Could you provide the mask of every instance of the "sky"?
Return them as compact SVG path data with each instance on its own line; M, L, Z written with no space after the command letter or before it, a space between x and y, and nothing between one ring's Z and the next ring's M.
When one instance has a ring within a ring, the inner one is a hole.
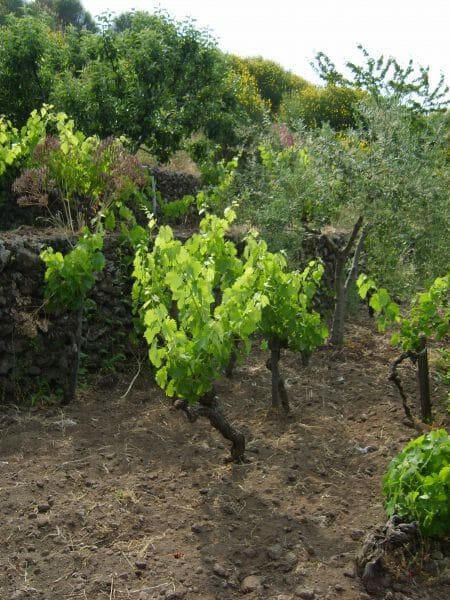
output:
M94 16L107 12L118 14L134 9L152 12L160 6L178 21L189 17L195 19L198 28L208 28L216 39L221 50L243 56L260 56L273 60L294 73L314 83L320 81L310 64L319 50L326 53L340 69L349 60L363 64L362 54L356 48L361 43L373 58L393 56L404 66L411 57L417 65L430 66L432 81L436 82L442 72L450 85L450 0L304 0L185 0L82 0L84 7Z

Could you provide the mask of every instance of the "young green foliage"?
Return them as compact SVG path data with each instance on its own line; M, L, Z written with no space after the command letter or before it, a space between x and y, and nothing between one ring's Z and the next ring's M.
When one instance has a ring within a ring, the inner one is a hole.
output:
M386 512L389 517L395 514L412 521L418 520L423 535L428 536L442 537L450 533L450 435L443 429L432 431L408 443L401 453L392 460L383 481L383 492L386 498L384 505Z
M199 233L192 236L184 245L173 237L173 232L169 226L161 226L150 253L144 244L137 251L134 264L133 304L139 316L149 348L149 359L156 369L156 381L165 391L168 396L175 396L194 403L210 391L215 380L220 377L228 362L238 339L248 343L248 339L258 325L266 298L254 285L256 275L253 269L246 268L238 258L234 244L223 237L235 216L233 210L227 210L223 219L213 215L207 215L202 221Z
M11 168L27 159L38 143L45 138L47 124L51 116L48 106L44 105L39 111L33 110L27 120L25 125L20 129L14 127L10 120L7 120L4 116L0 116L0 177Z
M427 291L416 294L412 300L408 316L402 316L398 305L392 301L386 289L377 287L372 279L363 274L357 280L360 295L363 300L370 294L369 304L377 314L378 324L380 331L385 331L386 327L393 324L397 324L398 330L391 338L391 344L401 347L403 351L420 351L423 337L440 341L450 332L450 308L449 304L450 272L444 276L436 278Z
M286 271L287 263L282 253L270 253L265 242L250 238L244 253L244 257L247 261L259 274L258 286L263 290L268 299L268 303L263 309L261 322L258 329L264 339L268 341L278 340L283 347L308 354L323 343L328 334L326 326L321 323L320 315L312 309L311 304L320 283L324 269L322 264L312 261L303 272L295 271Z
M42 251L40 255L46 266L45 281L46 281L45 294L50 309L64 309L72 311L79 310L82 306L87 293L93 286L95 282L95 274L102 271L105 263L105 258L102 252L103 242L103 236L99 233L93 234L85 230L75 246L70 252L63 256L61 252L56 252L50 247Z
M230 208L225 211L223 219L209 213L202 220L199 233L194 235L184 244L174 238L171 228L165 225L160 228L151 253L144 244L137 251L134 263L133 303L149 346L149 359L156 369L156 380L169 396L175 396L194 403L211 391L214 380L220 377L239 346L242 352L250 350L250 337L257 331L268 339L276 338L293 349L309 353L322 342L327 333L326 329L320 322L319 315L310 309L310 303L324 268L312 264L302 273L285 273L286 263L284 256L268 252L267 245L252 233L248 235L242 259L238 257L235 244L225 237L235 217L234 211Z

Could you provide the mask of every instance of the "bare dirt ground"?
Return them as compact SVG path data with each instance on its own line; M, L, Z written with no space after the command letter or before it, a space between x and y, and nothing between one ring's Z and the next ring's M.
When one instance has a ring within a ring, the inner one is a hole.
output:
M315 354L307 368L296 355L287 354L281 365L291 398L291 417L269 416L270 382L264 356L258 349L236 371L232 381L222 380L217 387L225 414L246 434L248 462L237 466L223 463L229 452L228 445L203 419L191 425L147 378L139 377L127 396L122 399L137 368L135 364L114 384L80 391L78 402L64 408L40 408L24 411L5 409L0 414L0 599L64 600L69 599L247 599L366 600L370 597L354 574L354 558L365 536L385 520L380 492L381 478L391 458L418 432L403 424L404 413L397 393L387 381L388 366L395 353L367 319L349 326L346 348L340 354L327 348ZM388 600L447 600L450 596L450 549L429 548L412 557L412 562L398 561L391 564L393 579L388 589L380 589L378 597ZM450 424L442 407L438 422L448 428ZM408 372L411 379L410 392L414 389L413 371Z

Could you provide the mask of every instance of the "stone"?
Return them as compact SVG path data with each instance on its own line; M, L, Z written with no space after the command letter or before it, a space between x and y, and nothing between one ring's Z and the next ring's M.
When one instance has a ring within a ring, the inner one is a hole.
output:
M45 528L49 526L49 522L48 517L38 516L36 520L37 526L39 529Z
M262 590L263 578L255 575L251 575L244 578L241 584L241 592L246 593Z
M296 554L292 552L287 552L284 558L286 565L289 569L293 569L295 565L296 565L298 560Z
M364 534L364 531L363 531L359 529L355 529L350 532L350 537L355 541L361 540Z
M41 260L38 254L34 253L29 250L25 248L18 248L15 257L16 264L20 265L21 269L28 271L34 271L38 266L38 268L42 266Z
M282 549L281 545L277 544L266 548L266 551L269 558L273 560L279 560L281 557L283 553L283 549Z
M218 576L221 577L226 577L227 573L224 567L218 563L215 563L213 567L213 573Z
M305 588L297 588L295 592L297 597L301 598L304 600L314 600L315 598L315 594L314 590L309 589Z
M353 564L350 564L344 569L343 574L344 576L351 579L355 578L355 568Z
M177 590L166 591L165 597L166 600L181 600L185 598L188 591L184 590L180 590L176 591Z

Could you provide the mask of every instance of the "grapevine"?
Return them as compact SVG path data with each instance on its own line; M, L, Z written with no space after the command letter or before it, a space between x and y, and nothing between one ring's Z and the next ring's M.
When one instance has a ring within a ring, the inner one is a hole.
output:
M184 409L192 420L200 416L207 416L213 425L232 442L231 460L242 460L245 445L242 435L231 427L219 412L215 396L214 383L222 374L235 354L244 354L250 350L252 334L265 335L269 344L276 344L309 353L322 342L327 333L326 328L320 324L320 316L309 308L322 273L321 265L312 264L302 273L285 271L286 261L282 255L270 253L265 243L252 232L247 237L243 256L238 258L236 246L226 235L235 217L234 211L229 207L222 218L207 214L202 220L199 233L195 234L184 244L175 238L169 225L160 227L151 252L144 243L137 250L134 263L133 305L149 348L149 359L155 369L155 380L168 396L176 398L175 405ZM272 387L278 388L281 378L272 375L276 382ZM271 368L276 372L278 358ZM278 404L278 394L272 402Z
M278 365L283 347L300 352L306 362L313 351L324 342L328 334L326 326L322 324L320 316L311 305L323 274L323 264L311 261L303 272L295 271L286 271L287 262L281 253L274 254L268 251L266 242L249 239L244 255L248 262L259 274L258 286L263 290L268 300L262 311L261 321L257 330L266 342L271 354L267 366L272 374L272 408L277 412L280 400L285 413L289 411L289 403L283 379L280 375Z
M242 461L245 445L243 436L230 425L220 413L214 390L214 381L220 377L236 348L236 339L243 340L242 351L250 348L249 338L256 329L261 318L261 309L268 299L253 286L258 276L254 269L245 267L237 257L234 244L223 237L235 215L230 209L223 219L209 214L202 220L199 233L194 235L183 245L181 241L174 239L173 232L169 226L161 226L150 253L144 244L137 250L134 265L133 303L141 322L149 349L149 358L156 371L155 380L169 397L177 397L176 406L184 409L191 420L204 415L227 438L232 441L231 460Z
M429 341L442 342L450 331L450 306L449 301L450 279L450 272L444 276L436 278L427 291L416 294L412 300L408 315L402 316L398 304L392 301L390 296L386 289L382 288L378 289L374 281L366 275L360 275L357 282L360 296L364 299L370 294L369 305L377 315L379 330L384 331L389 325L396 325L397 331L391 336L391 344L402 349L402 354L393 362L389 378L397 387L402 398L404 409L408 419L414 421L397 369L404 360L410 359L414 364L418 363L418 370L420 391L421 417L423 421L430 421L432 417L431 410L427 345Z

